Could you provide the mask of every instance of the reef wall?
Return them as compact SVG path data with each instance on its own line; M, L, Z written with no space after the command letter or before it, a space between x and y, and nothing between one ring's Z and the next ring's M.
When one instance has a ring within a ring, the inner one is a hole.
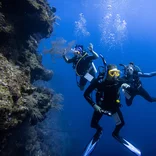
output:
M17 155L22 155L16 152L24 148L21 142L26 142L21 140L27 139L21 133L19 136L19 131L24 129L25 133L30 125L34 125L38 122L43 120L47 111L54 105L58 98L58 102L62 97L60 96L56 96L55 92L51 90L45 88L33 86L32 83L39 80L47 81L51 79L53 75L53 71L44 68L42 64L42 57L38 54L36 50L41 39L49 37L53 31L53 25L55 22L56 18L55 14L56 10L54 7L50 7L46 0L13 0L15 1L7 0L1 0L0 3L0 145L1 143L0 151L0 155ZM18 139L21 141L12 141ZM55 102L53 99L55 96Z

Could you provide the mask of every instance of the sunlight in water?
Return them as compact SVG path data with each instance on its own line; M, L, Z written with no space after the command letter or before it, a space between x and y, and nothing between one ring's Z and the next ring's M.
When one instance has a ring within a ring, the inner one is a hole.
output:
M100 38L102 45L107 45L109 49L115 48L119 46L122 47L123 43L128 39L128 32L127 28L128 24L127 19L126 17L127 13L135 16L140 8L141 10L141 5L143 0L138 0L137 4L139 4L140 5L135 5L131 2L133 1L125 0L81 0L81 4L84 8L84 9L94 13L94 17L98 20L98 24L97 26L99 30L101 35ZM75 21L76 29L76 34L80 35L87 36L90 34L87 30L86 27L86 19L85 22L80 22L85 20L80 20L76 22ZM80 15L80 19L85 17L81 15ZM128 10L129 12L126 11Z
M101 1L101 5L99 4L95 6L97 7L101 7L102 10L104 10L102 15L102 19L100 22L99 26L101 34L101 42L108 45L111 48L115 46L120 44L120 46L125 39L127 35L127 23L125 19L120 15L123 6L123 10L126 7L127 3L127 1L125 0L118 1L112 0L103 1L105 0ZM119 10L120 12L117 11Z
M88 36L91 34L87 31L86 24L87 23L85 18L82 12L81 14L80 12L79 16L79 20L77 21L75 21L75 35L78 36Z

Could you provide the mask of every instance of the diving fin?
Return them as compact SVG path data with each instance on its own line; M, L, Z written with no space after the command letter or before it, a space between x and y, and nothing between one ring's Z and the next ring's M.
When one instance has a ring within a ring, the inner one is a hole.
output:
M141 156L141 151L138 149L133 145L125 139L119 136L115 136L117 135L113 136L115 139L127 148L136 155L139 156Z
M82 155L83 156L90 156L91 152L92 153L100 139L102 135L102 129L101 131L97 131L94 135L93 137L87 145Z

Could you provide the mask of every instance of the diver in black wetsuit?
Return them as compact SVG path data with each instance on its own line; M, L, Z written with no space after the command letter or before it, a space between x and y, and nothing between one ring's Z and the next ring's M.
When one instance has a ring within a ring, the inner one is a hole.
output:
M64 60L68 63L73 63L73 68L75 69L76 73L76 75L80 77L80 79L78 83L78 87L79 86L81 90L83 90L85 85L86 85L87 81L92 81L93 78L95 78L96 69L93 63L93 60L97 59L99 57L97 53L93 50L93 46L91 43L88 49L89 49L89 50L92 54L92 56L88 55L88 53L83 50L83 46L81 45L76 45L74 49L73 50L75 56L73 58L69 59L64 55L63 56Z
M120 72L115 65L108 65L107 68L107 72L106 79L100 80L98 78L93 81L85 91L84 94L85 99L89 102L94 109L95 110L91 121L91 127L97 129L97 133L99 134L102 132L102 128L99 124L99 120L100 120L104 112L107 112L112 113L107 115L110 115L115 119L116 125L115 129L112 134L114 138L115 137L119 135L120 128L121 129L124 125L124 121L122 113L120 110L120 106L121 106L119 98L119 92L120 88L123 83L127 83L125 81L119 78L120 74ZM96 103L95 103L90 95L95 89L97 90L96 97Z
M142 96L145 99L150 102L156 102L156 96L155 98L150 96L148 92L144 89L140 80L140 77L151 77L156 76L156 72L146 73L141 72L140 68L137 66L133 64L135 63L129 63L127 66L122 64L119 64L124 67L124 75L125 76L121 77L129 81L128 85L126 85L123 87L123 91L125 94L126 103L128 106L132 105L132 102L135 96L138 95Z

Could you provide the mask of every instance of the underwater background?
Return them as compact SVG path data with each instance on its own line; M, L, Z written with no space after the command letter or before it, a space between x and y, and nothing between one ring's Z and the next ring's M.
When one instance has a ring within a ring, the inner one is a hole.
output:
M57 15L62 19L58 21L59 25L55 25L53 34L50 38L42 40L38 49L41 54L45 48L51 48L51 41L55 41L56 38L62 37L68 42L74 40L79 44L83 44L86 49L89 43L93 43L95 52L103 55L108 63L117 64L120 70L119 63L128 64L129 62L133 62L140 67L143 72L149 72L156 71L156 20L155 16L156 12L156 1L152 0L147 1L143 0L94 0L79 0L53 1L49 0L50 5L57 7ZM60 150L63 151L61 155L72 156L78 156L82 154L84 148L95 132L95 130L90 127L90 123L93 111L91 107L83 97L83 92L77 87L75 74L71 64L66 64L62 58L57 58L57 56L53 62L50 55L43 55L43 64L46 68L51 69L55 72L52 80L47 83L47 86L52 88L56 91L61 92L64 96L63 111L56 113L52 113L53 117L58 120L59 128L55 128L52 123L48 122L48 126L51 131L55 131L55 133L61 132L61 145ZM132 143L142 151L142 156L155 156L156 154L155 148L156 136L156 103L150 103L138 96L135 98L131 107L127 107L123 95L122 96L122 102L123 106L121 109L126 123L120 134ZM134 155L116 141L111 135L115 125L113 119L104 115L100 122L104 130L103 135L92 155L97 156L107 155L108 156L129 156ZM156 96L156 77L150 78L141 78L144 87L152 96ZM96 66L102 65L102 61L99 59L94 62ZM49 148L51 147L49 143Z

